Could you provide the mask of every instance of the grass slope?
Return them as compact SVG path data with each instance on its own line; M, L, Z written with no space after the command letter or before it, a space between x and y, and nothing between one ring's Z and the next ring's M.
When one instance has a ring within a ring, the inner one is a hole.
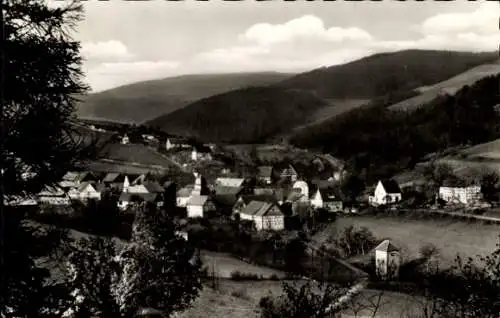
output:
M325 98L349 99L353 98L360 99L369 99L397 92L412 90L424 86L432 85L452 77L476 66L496 60L498 57L497 53L478 53L447 51L423 50L406 50L393 53L383 53L370 56L345 64L322 68L300 74L276 84L277 87L310 90Z
M412 110L431 101L439 96L443 94L455 94L460 89L466 85L470 85L487 76L500 74L500 61L495 62L497 63L486 64L475 67L449 79L433 85L419 88L418 90L420 94L416 96L387 107L392 110Z
M187 107L167 115L158 118L150 122L150 125L157 126L170 133L184 135L193 135L203 140L223 142L240 143L255 142L288 131L293 127L302 123L311 114L327 105L325 101L308 92L268 87L253 87L233 91L203 99Z
M77 115L82 118L90 118L114 121L139 123L176 110L181 108L196 100L240 88L251 86L270 85L287 78L292 74L287 74L271 72L255 73L219 74L193 75L188 75L136 83L115 88L87 96L78 108Z

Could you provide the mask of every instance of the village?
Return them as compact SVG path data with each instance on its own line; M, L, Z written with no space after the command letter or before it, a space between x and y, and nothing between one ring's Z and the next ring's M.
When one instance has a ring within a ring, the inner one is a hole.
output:
M34 198L9 202L13 204L39 206L40 211L48 211L56 207L58 211L70 211L75 202L85 205L104 199L112 200L121 215L129 215L140 204L152 204L172 215L179 226L178 234L195 246L203 250L228 253L246 262L288 271L296 265L290 263L301 263L301 251L297 251L297 259L287 260L285 255L287 246L296 239L305 240L309 254L321 255L303 262L311 275L316 278L324 277L324 258L331 258L330 252L340 263L345 255L340 255L314 239L314 233L328 233L328 228L340 216L359 216L404 211L408 214L414 213L462 215L473 218L481 218L496 222L496 217L478 215L494 207L483 198L481 184L465 184L449 178L437 187L437 191L428 199L423 199L417 194L422 184L418 182L398 182L394 179L381 180L366 189L353 199L344 192L343 184L349 173L341 162L329 155L308 154L311 161L308 172L301 163L296 164L291 160L257 160L268 164L257 165L252 168L235 168L234 164L220 163L221 145L194 143L186 138L170 137L160 143L161 138L150 134L143 134L134 141L142 147L147 147L172 161L181 172L183 178L155 169L142 173L128 173L122 165L136 167L137 163L119 163L120 169L107 171L86 169L78 171L68 171L57 185L47 187ZM376 261L376 276L397 278L400 261L399 248L391 238L371 242L369 255ZM133 144L128 135L116 136L111 140L112 146L128 147ZM338 272L327 277L336 280L353 280L352 274L339 278ZM274 244L272 253L262 251L270 244ZM90 125L91 131L105 131ZM245 251L244 245L256 246ZM255 151L255 147L250 146L250 152Z

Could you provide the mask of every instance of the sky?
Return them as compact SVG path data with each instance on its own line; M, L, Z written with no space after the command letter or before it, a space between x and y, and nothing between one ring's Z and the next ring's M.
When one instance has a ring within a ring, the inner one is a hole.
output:
M175 2L162 0L138 1L111 0L107 1L87 0L84 5L86 18L79 24L73 36L82 43L81 52L85 60L84 67L87 82L95 92L134 82L188 74L244 72L258 71L301 72L320 67L345 63L374 53L410 49L440 49L470 51L493 51L498 49L500 41L499 27L500 5L495 1L475 1L457 0L448 2L383 0L379 2L321 1L305 1L285 2L281 0L260 1L250 0L235 2L217 0L203 1L187 0Z

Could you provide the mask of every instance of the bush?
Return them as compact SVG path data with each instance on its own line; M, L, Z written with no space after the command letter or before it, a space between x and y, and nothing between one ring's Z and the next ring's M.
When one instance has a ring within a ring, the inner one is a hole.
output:
M237 290L235 291L234 291L230 294L234 297L243 299L247 299L249 298L247 294L244 290Z
M248 273L244 273L237 271L235 271L231 273L231 279L236 281L253 280L262 280L264 279L262 275L259 276L258 274Z

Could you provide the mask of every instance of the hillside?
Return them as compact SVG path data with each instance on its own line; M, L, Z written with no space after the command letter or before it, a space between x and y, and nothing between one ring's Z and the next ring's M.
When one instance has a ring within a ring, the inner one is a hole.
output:
M179 111L157 118L147 123L171 133L202 136L213 141L236 142L258 142L268 139L277 142L308 130L312 127L319 126L338 116L369 103L383 106L392 105L418 95L421 90L484 63L490 63L498 58L496 53L476 53L416 50L407 50L393 53L376 54L350 63L315 70L294 76L281 82L271 85L271 89L259 91L259 95L270 94L269 96L258 96L259 101L267 100L260 107L254 107L256 96L248 97L253 94L243 90L234 91L201 101L196 102ZM291 106L288 99L281 100L280 96L292 92L316 101L312 105L297 112L295 106ZM264 122L260 119L267 112L260 108L267 103L272 105L272 112L280 115ZM487 65L470 72L466 79L470 80L482 74L490 74L485 71ZM452 79L449 85L459 85L466 82L463 75L457 79ZM209 110L201 110L207 105L212 105ZM264 130L256 127L267 126ZM241 114L233 114L237 109Z
M78 107L77 115L82 118L90 118L114 121L139 123L179 109L196 100L237 89L252 86L270 85L287 78L292 75L272 72L262 72L259 73L217 74L195 75L188 75L135 83L88 95Z
M242 143L257 142L289 130L296 125L303 123L304 119L317 110L326 106L326 102L310 93L293 90L287 90L269 87L254 87L237 90L203 99L194 103L189 106L151 121L150 125L161 127L170 133L184 135L192 135L201 139L214 142Z
M368 99L404 91L412 90L419 87L431 85L448 79L453 76L479 65L494 61L499 58L497 52L485 53L477 53L446 51L422 50L405 50L392 53L384 53L372 55L346 64L320 68L312 71L300 74L276 84L277 87L310 90L324 98L349 99Z
M426 86L418 88L419 95L400 102L390 106L388 108L392 110L412 110L422 105L431 101L437 97L444 94L454 94L465 85L470 85L484 77L492 75L496 75L500 73L500 59L494 63L485 64L475 67L449 79L430 86Z
M445 95L439 97L410 113L392 111L382 106L359 108L317 125L301 131L292 138L293 144L308 148L318 148L348 162L365 180L372 182L379 178L390 176L406 168L411 168L426 155L460 145L474 145L500 138L500 120L493 107L500 102L499 85L500 75L485 78L472 85L461 89L453 96Z

